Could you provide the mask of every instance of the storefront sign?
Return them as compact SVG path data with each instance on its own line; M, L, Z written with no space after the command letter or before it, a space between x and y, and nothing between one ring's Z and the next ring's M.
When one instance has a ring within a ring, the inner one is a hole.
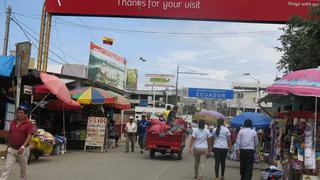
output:
M89 79L113 86L122 90L124 90L126 82L126 69L127 61L122 57L104 48L93 43L91 43L90 46L90 55L89 59L88 76Z
M233 99L233 97L234 91L232 90L216 89L212 89L194 88L188 88L188 97L193 97L207 99Z
M33 91L33 90L32 86L24 85L24 94L32 95Z
M106 128L107 122L107 118L103 117L89 117L88 119L85 144L85 149L86 151L86 146L90 146L99 147L103 150L105 138Z
M151 86L158 87L174 87L175 79L175 75L165 74L147 74L145 75L146 81L145 86L148 87L153 87Z
M150 18L177 19L198 20L214 20L233 21L256 22L285 22L292 16L298 16L307 17L309 8L319 5L319 0L266 0L262 1L252 0L237 0L233 1L227 0L89 0L46 0L45 3L46 9L49 13L61 15L102 16L125 17Z

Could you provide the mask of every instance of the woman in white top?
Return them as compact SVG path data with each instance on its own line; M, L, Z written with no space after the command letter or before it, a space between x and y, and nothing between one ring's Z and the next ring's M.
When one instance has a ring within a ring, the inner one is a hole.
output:
M200 180L202 179L203 169L205 165L205 163L204 162L208 153L211 152L211 135L208 129L205 129L205 121L201 119L198 123L198 127L199 128L194 131L193 132L191 142L190 140L189 153L191 154L193 149L194 161L194 170L195 174L194 179L198 178Z
M217 124L217 128L216 128L212 131L213 141L213 145L215 157L215 171L216 179L220 178L219 177L219 169L221 163L221 179L224 179L225 165L226 158L227 156L228 150L231 146L231 142L230 137L231 134L228 128L224 127L224 120L222 119L218 119Z

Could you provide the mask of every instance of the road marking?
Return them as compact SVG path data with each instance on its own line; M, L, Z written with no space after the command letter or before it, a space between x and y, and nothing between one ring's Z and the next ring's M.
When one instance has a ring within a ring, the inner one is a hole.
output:
M161 170L159 174L152 179L153 180L157 180L169 167L170 165L171 167L172 162L171 162Z

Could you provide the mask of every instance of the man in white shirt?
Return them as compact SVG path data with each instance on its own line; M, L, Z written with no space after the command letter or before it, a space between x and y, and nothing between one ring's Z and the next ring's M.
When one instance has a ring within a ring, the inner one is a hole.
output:
M136 123L133 122L134 118L133 116L130 116L129 121L126 125L125 129L126 133L126 152L130 151L129 150L129 141L131 144L131 151L134 152L135 139L137 131L137 127Z
M254 159L254 155L258 148L258 140L257 133L252 128L252 120L248 119L244 121L244 128L240 130L238 134L236 143L238 144L240 151L240 168L241 180L251 180L252 176L253 167Z

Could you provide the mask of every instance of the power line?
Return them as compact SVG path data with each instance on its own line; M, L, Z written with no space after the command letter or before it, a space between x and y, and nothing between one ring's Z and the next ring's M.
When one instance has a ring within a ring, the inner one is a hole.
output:
M12 16L11 19L20 29L26 37L31 43L35 48L39 50L37 44L36 46L28 35L29 34L34 40L34 37L23 28ZM63 63L59 62L58 61L53 59L49 57L48 56L49 60L50 60L56 63L63 65Z
M14 17L11 17L11 18L19 27L23 32L25 35L34 46L39 50L37 46L33 43L27 34L28 34L34 39L38 42L39 42L39 40L33 36L27 31L17 22L16 21ZM69 65L69 62L61 57L53 51L49 49L49 53L50 52L56 56L57 57L64 62ZM58 61L51 59L53 58L48 57L49 60L53 61L62 65L64 65L63 63L57 62ZM71 67L70 69L75 76L77 75L73 69Z
M80 22L82 25L86 27L89 33L95 41L96 42L98 42L96 38L93 34L89 26L84 23L78 16L77 18Z
M223 37L236 36L253 35L275 33L279 32L274 30L266 31L268 30L262 31L257 31L237 32L170 32L154 31L134 30L116 28L112 28L97 26L89 26L85 24L80 24L65 20L63 19L57 18L55 18L61 22L58 24L75 27L74 26L88 29L88 28L100 30L104 30L113 31L125 33L131 33L161 35L174 35L200 37L209 37L207 36L215 37ZM35 15L33 16L23 14L19 13L15 13L16 15L33 18L39 20L40 17Z
M65 56L64 51L62 51L62 48L60 38L58 31L57 25L56 22L56 18L55 21L54 25L56 34L59 47L60 50L64 59L66 59Z
M62 52L65 52L63 53L69 57L69 58L73 59L74 62L79 63L78 60L66 52L64 51L63 50L60 45L60 47L59 47L53 43L49 43L51 44L56 48ZM31 28L16 18L17 17L12 16L18 23L22 25L28 29L36 35L38 35L38 33L36 32ZM33 39L35 39L37 41L39 40L33 36L32 35ZM64 59L66 59L65 56Z
M134 30L123 29L115 28L109 28L98 26L91 26L91 28L103 30L108 30L128 33L138 33L151 34L170 35L181 35L200 36L204 36L223 35L244 35L253 34L270 33L274 33L278 31L257 31L239 32L213 32L209 33L205 32L171 32L153 31ZM63 25L71 25L81 27L87 27L83 25L76 23L58 18L56 18L65 24Z

